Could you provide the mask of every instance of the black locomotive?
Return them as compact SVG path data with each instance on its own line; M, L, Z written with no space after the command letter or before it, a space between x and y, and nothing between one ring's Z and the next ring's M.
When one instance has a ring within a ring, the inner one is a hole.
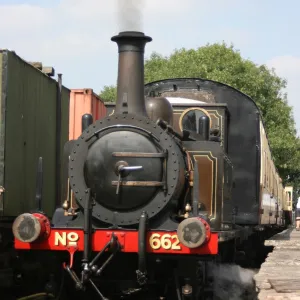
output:
M268 147L261 136L263 127L257 107L249 97L225 85L199 79L176 79L150 83L144 87L144 46L152 39L139 32L122 32L111 39L119 45L119 67L117 100L108 116L93 123L90 115L83 115L83 133L77 140L68 142L65 148L65 159L68 170L68 178L65 185L65 201L62 208L57 209L51 221L41 211L23 214L16 218L13 227L16 249L36 251L41 249L41 256L47 250L62 254L56 257L57 265L66 260L64 253L68 250L70 260L62 265L80 293L74 293L72 297L96 292L100 299L119 299L131 296L146 297L153 299L202 299L207 278L207 261L222 262L233 260L237 244L241 249L250 240L261 244L261 238L270 234L268 228L285 224L279 215L284 198L281 186L273 187L272 196L277 206L265 207L262 195L268 195L261 183L263 174L261 153ZM173 103L168 97L190 98ZM269 214L274 212L277 216L275 223ZM264 213L269 215L268 221L264 222ZM258 243L251 248L258 249Z

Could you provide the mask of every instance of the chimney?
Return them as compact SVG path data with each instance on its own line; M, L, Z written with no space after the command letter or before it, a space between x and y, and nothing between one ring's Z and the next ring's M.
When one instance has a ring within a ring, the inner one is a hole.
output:
M139 115L147 116L146 109L144 91L144 51L146 43L152 41L152 37L145 36L143 32L127 31L125 32L120 32L119 35L112 37L111 40L117 43L119 55L118 70L117 92L116 113L122 114L123 113L131 113Z

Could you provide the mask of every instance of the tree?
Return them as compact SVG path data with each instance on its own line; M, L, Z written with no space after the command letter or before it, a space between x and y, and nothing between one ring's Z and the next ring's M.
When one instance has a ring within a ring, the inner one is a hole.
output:
M163 56L155 52L151 54L150 58L145 61L145 82L149 82L167 78L186 77L198 77L218 81L229 85L241 91L251 97L257 104L262 114L275 163L284 182L298 185L300 181L300 141L296 135L295 125L292 113L292 109L287 102L287 95L282 93L282 89L286 87L286 81L276 75L275 71L269 69L264 65L259 66L247 59L243 59L239 51L234 49L233 45L227 46L225 43L208 45L195 49L183 49L176 50L169 56ZM116 91L115 87L111 86L106 88L99 95L107 101L115 101L116 97Z
M108 102L114 102L116 100L117 94L116 86L111 85L109 86L104 86L103 90L101 91L99 96L105 101Z

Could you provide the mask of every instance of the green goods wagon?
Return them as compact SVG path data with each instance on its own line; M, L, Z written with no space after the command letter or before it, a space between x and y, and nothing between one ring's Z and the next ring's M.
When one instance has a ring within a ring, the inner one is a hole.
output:
M55 209L55 205L59 201L56 196L56 190L57 172L56 153L59 147L62 158L63 147L68 138L69 112L69 106L70 90L64 87L59 88L58 82L18 56L14 52L6 50L0 50L0 190L0 220L10 219L22 213L36 208L35 198L37 174L37 169L39 157L43 157L42 210L51 216ZM57 131L61 133L57 140ZM61 122L57 122L56 116L62 115L57 119ZM57 105L61 110L57 112Z

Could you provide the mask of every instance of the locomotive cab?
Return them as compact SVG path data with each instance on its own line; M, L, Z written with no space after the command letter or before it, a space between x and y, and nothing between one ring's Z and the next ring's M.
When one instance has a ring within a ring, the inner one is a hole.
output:
M208 217L211 225L214 230L229 230L233 228L234 222L232 218L233 208L233 204L231 199L233 183L233 166L231 161L226 152L227 138L227 126L229 119L229 115L226 106L222 106L211 104L199 103L198 106L188 107L185 106L183 110L175 109L178 115L176 117L178 129L183 132L187 130L194 133L194 139L184 141L184 145L193 161L193 164L198 166L199 180L199 203L200 211ZM219 234L222 241L222 233ZM184 104L187 105L188 101Z

